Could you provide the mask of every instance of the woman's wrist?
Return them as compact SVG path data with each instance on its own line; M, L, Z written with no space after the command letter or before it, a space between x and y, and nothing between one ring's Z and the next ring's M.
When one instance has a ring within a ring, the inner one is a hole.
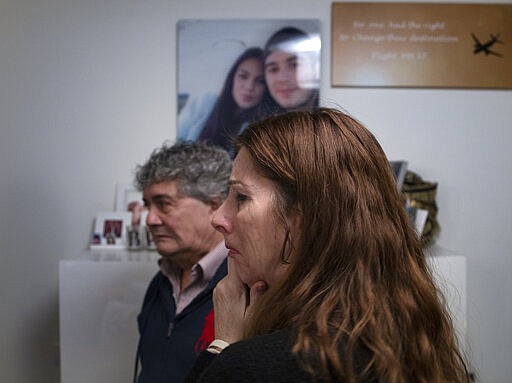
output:
M220 354L224 349L230 345L230 344L220 339L214 339L207 348L206 350L211 353L216 354Z

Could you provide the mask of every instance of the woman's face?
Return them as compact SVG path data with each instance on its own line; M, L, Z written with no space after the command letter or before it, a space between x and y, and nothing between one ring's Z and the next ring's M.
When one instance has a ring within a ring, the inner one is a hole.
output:
M304 58L300 59L297 54L283 51L274 51L265 59L265 79L271 95L278 104L285 109L293 109L302 106L310 99L314 90L310 85L312 80L309 78L315 76L313 68L309 68L309 64L305 62Z
M263 69L263 65L260 59L253 58L249 58L240 63L235 73L233 83L232 94L235 102L240 109L248 109L256 106L262 99L265 89L265 83Z
M242 148L235 159L230 180L230 190L227 198L221 206L214 214L212 221L213 226L224 235L226 246L229 250L228 256L234 259L239 276L244 283L251 287L256 281L264 281L270 286L280 279L288 266L281 259L281 251L285 238L285 229L282 223L278 223L275 214L276 187L272 181L260 175L246 149ZM290 221L290 227L294 228L294 222Z

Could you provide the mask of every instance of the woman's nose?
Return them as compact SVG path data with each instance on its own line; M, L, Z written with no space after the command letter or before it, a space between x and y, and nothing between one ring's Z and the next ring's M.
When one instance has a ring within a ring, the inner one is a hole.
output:
M228 221L223 213L223 209L222 206L214 212L211 223L214 228L214 229L218 231L224 235L228 234L230 231L230 226L228 222Z
M255 89L257 82L256 80L253 80L249 81L247 85L247 89L251 91Z

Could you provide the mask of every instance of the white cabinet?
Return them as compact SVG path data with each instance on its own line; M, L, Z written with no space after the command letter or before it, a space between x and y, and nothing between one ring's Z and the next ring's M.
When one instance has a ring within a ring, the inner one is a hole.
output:
M138 335L136 317L141 306L144 293L151 279L158 270L156 253L146 252L118 252L112 251L107 253L88 253L76 260L61 260L59 266L60 343L61 375L61 383L126 383L132 381Z
M158 269L157 263L158 254L154 252L145 252L114 251L105 253L96 253L90 252L75 260L61 260L59 266L61 383L126 383L132 381L138 336L136 320L147 285ZM466 323L466 262L464 257L452 255L436 250L435 256L429 256L428 261L434 272L437 282L446 298L461 340L464 344Z
M434 248L431 252L432 255L427 257L428 262L432 271L438 287L443 294L454 324L460 345L463 351L467 351L466 336L466 314L467 306L466 283L466 257L452 254L444 249Z

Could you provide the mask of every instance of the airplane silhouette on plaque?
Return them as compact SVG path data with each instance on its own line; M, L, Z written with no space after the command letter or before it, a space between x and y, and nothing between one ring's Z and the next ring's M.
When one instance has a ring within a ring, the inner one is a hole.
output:
M503 58L503 55L499 53L495 52L490 49L495 43L499 43L503 44L503 41L499 40L499 33L495 35L494 36L491 32L490 37L490 39L483 43L480 42L476 36L472 33L471 34L475 42L473 54L477 54L483 52L487 55L491 54L492 55Z

